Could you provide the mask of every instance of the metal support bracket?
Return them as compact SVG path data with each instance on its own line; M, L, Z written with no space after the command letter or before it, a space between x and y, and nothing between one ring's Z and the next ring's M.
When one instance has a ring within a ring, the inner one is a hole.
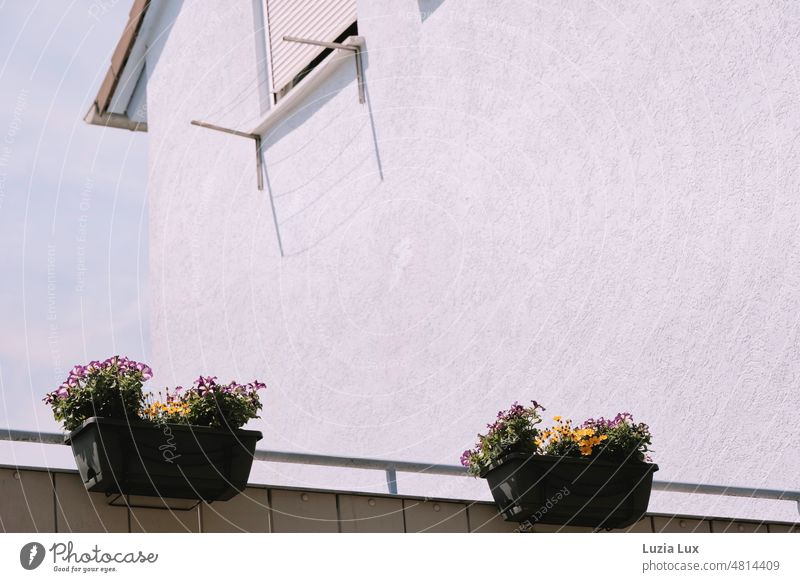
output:
M360 45L348 44L320 41L290 36L284 36L283 40L287 42L293 42L318 46L336 50L343 50L353 52L355 57L356 70L358 85L359 103L363 105L366 101L363 65Z
M241 137L253 139L255 143L256 155L257 179L257 186L259 191L264 191L264 174L261 136L257 134L239 131L192 119L191 124L197 126ZM278 245L281 256L285 256L284 254L283 247L277 215L271 190L269 193L271 207Z
M263 178L262 155L262 144L260 135L235 130L196 120L192 120L190 124L197 126L245 138L254 139L256 151L257 182L258 190L264 190Z
M121 494L106 493L106 495L109 499L106 504L113 507L137 508L154 509L171 511L189 511L197 507L201 502L201 500L166 499L158 497L149 498L144 496L136 496ZM109 498L114 494L114 498Z

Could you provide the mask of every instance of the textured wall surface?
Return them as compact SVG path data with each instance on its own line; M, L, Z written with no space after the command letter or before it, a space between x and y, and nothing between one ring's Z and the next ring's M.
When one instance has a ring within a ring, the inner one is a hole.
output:
M254 13L248 2L171 3L164 18L177 15L173 28L152 43L149 77L151 290L154 363L160 384L187 383L200 372L268 382L262 428L268 448L453 463L500 407L535 398L555 413L579 419L629 410L652 426L659 479L798 490L797 421L800 277L798 71L800 4L792 2L683 1L650 3L576 1L560 3L373 0L359 2L359 31L366 39L367 106L358 104L353 61L343 58L304 101L288 112L264 135L267 191L257 191L252 141L190 126L192 118L251 131L261 115ZM660 494L650 504L654 511L795 520L795 504ZM483 483L445 478L416 480L401 476L399 490L430 495L487 496ZM283 467L283 480L314 485L313 471ZM285 257L279 253L268 193L273 196ZM341 475L334 488L366 487Z

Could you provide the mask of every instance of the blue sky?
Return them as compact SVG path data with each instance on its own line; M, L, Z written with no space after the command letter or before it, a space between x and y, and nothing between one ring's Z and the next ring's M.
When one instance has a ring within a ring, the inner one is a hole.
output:
M48 409L41 401L42 395L59 384L73 364L118 353L147 361L148 342L146 281L147 277L146 134L91 126L82 121L110 64L110 57L127 19L131 2L116 0L48 0L40 1L0 0L0 249L0 394L0 427L59 430Z

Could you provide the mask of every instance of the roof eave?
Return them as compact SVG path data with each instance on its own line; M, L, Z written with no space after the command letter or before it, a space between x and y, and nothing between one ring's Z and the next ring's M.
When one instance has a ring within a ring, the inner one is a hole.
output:
M98 109L96 101L91 107L84 118L85 122L92 125L146 132L148 123L131 120L127 115L109 112L101 113Z
M137 39L149 7L152 0L134 0L126 26L112 56L111 65L105 76L92 105L84 118L87 123L100 126L127 129L134 131L147 131L147 123L134 121L124 114L108 111L121 77Z

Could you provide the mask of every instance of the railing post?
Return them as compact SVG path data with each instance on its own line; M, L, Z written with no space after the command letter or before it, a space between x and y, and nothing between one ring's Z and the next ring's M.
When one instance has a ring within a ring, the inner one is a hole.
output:
M395 495L398 493L397 485L397 481L396 470L394 467L387 467L385 470L387 485L389 493Z

